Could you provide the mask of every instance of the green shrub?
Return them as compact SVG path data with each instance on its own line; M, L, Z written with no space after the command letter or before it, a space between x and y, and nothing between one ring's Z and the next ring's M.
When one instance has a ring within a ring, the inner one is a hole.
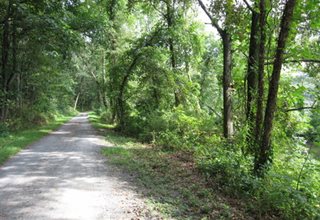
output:
M169 112L155 112L148 115L139 119L140 128L136 129L140 131L140 137L148 141L151 141L156 144L168 149L175 149L191 151L195 150L199 144L203 142L206 138L212 134L214 123L208 123L211 119L204 115L200 114L196 115L186 111L181 108L178 108L173 111Z
M253 189L254 178L251 174L252 158L248 158L243 155L241 149L236 145L228 143L217 136L213 136L210 140L211 144L216 143L213 145L204 145L198 148L196 154L196 160L198 168L209 178L211 178L223 188L231 193L236 193L241 195L246 194Z
M198 168L210 179L214 180L215 184L223 190L233 196L237 195L250 200L253 205L248 207L251 212L255 212L259 216L270 216L275 215L285 219L316 219L320 218L320 190L320 165L319 161L312 158L304 147L298 145L281 147L289 150L282 149L275 152L273 164L268 173L262 178L257 178L252 175L253 158L243 154L240 145L229 143L217 136L213 136L207 140L210 145L203 145L197 149L195 156Z
M196 164L199 169L215 187L232 196L240 197L246 202L248 210L257 216L269 218L276 217L283 219L320 219L320 201L320 165L318 160L313 159L305 145L304 140L290 136L292 132L288 133L281 123L276 123L273 130L273 145L274 151L273 164L263 178L258 178L253 175L253 168L254 160L252 151L248 151L247 140L247 127L239 128L235 137L228 141L221 137L221 131L214 128L220 121L206 114L189 112L180 107L167 112L154 111L144 114L136 111L131 114L126 121L126 133L169 150L186 151L193 152Z
M107 123L111 123L112 117L111 113L109 112L111 111L103 111L100 115L102 122Z
M0 137L5 137L9 135L9 129L7 125L8 124L2 123L0 123Z
M296 150L290 149L291 153L287 152L284 154L278 155L275 158L274 163L271 169L265 177L266 178L261 179L260 185L255 193L260 202L261 206L260 208L261 212L266 212L269 210L277 210L284 219L315 219L320 218L320 165L319 161L313 159L308 154L303 147L292 147Z

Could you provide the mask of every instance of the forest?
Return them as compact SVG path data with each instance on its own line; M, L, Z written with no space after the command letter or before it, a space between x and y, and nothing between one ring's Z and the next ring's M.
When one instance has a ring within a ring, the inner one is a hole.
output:
M6 147L6 139L17 132L48 124L64 115L73 115L77 112L91 112L97 123L102 124L117 134L137 140L150 146L158 152L172 152L189 156L201 179L230 199L239 200L246 204L245 212L255 219L320 219L320 10L320 0L40 0L0 0L0 57L0 157ZM218 219L211 216L211 207L197 213L204 219Z

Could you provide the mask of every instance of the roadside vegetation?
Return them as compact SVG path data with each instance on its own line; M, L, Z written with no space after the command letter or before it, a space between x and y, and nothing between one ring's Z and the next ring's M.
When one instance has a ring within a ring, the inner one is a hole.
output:
M246 160L243 156L228 144L218 140L211 142L206 146L200 143L198 148L192 150L169 148L163 145L141 143L136 139L117 132L114 125L106 124L93 112L89 114L89 118L94 127L100 131L113 146L102 149L102 154L106 156L111 164L134 176L135 184L143 188L138 192L148 198L149 206L169 218L184 219L302 219L311 214L317 216L319 202L317 192L319 185L319 176L317 172L319 167L319 162L315 160L308 161L300 156L296 159L297 155L291 155L291 159L283 155L284 161L274 161L277 167L271 170L264 179L255 178L250 175L250 161ZM224 144L226 149L222 150L218 147ZM309 192L300 190L308 186ZM296 166L297 162L301 166Z
M137 139L122 135L115 131L114 126L104 124L96 114L91 113L89 119L93 126L100 131L113 146L102 149L102 154L108 158L108 162L113 165L132 175L135 180L130 184L135 184L139 190L138 193L147 198L147 203L150 208L159 212L166 218L185 219L252 219L252 216L246 212L245 205L240 199L235 199L229 198L219 190L214 188L206 178L201 174L197 168L193 157L190 153L164 149L140 142Z
M73 117L71 116L56 115L58 116L55 116L44 124L40 125L34 125L32 124L27 127L21 128L18 130L10 130L6 129L1 131L0 140L0 166L8 159L29 145L38 140L42 137L46 135L50 132L56 129L63 124Z

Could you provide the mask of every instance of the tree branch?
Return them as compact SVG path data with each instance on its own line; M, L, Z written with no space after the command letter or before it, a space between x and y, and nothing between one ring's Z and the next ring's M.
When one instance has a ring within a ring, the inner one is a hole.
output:
M249 10L253 13L257 13L247 1L248 0L243 0Z
M298 60L292 60L284 61L284 63L295 62L305 62L316 63L320 63L320 60L312 59L302 59Z
M202 1L203 0L198 0L198 2L200 6L209 18L211 22L211 23L217 30L221 36L223 35L224 31L213 18L212 15L211 15Z
M151 4L154 9L164 17L166 17L166 15L153 4Z
M214 114L220 118L222 118L222 116L216 111L214 111L216 110L208 105L205 105L208 109L214 113L216 113Z
M314 59L299 59L295 60L286 60L282 62L285 63L299 63L303 62L312 63L320 63L320 60ZM265 65L271 65L274 63L272 62L269 62L265 63Z
M311 106L306 106L308 107L303 107L288 109L284 111L286 112L295 111L299 111L309 109L315 109L315 107Z
M91 75L95 80L98 84L98 81L97 76L92 72L94 71L89 71Z

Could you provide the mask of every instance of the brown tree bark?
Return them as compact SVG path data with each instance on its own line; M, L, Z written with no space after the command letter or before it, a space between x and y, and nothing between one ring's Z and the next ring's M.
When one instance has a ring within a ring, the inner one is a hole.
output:
M232 77L231 73L232 67L232 53L231 49L232 47L232 43L230 34L226 31L224 31L222 35L223 47L223 104L224 108L223 109L223 116L224 124L223 122L224 134L224 138L228 138L232 137L234 133L232 115L232 94L233 90L232 85Z
M272 160L271 132L272 132L274 116L276 110L276 106L278 90L281 70L283 61L283 57L285 48L289 34L290 28L292 22L293 14L294 9L296 4L296 0L287 0L284 10L283 15L281 20L279 36L277 42L277 47L274 61L273 66L273 70L270 83L269 84L269 90L268 97L265 114L263 126L263 130L259 152L255 162L255 166L254 168L256 175L261 176L264 174L269 162L273 161Z
M113 35L111 36L110 49L111 51L109 55L110 65L111 63L109 70L109 86L108 84L109 90L109 100L111 115L111 122L114 122L119 119L117 119L117 114L118 108L117 103L117 99L116 95L114 95L113 91L115 91L118 83L115 76L112 72L112 68L116 63L116 55L115 57L117 46L117 35ZM114 30L117 30L118 28L115 21L116 21L117 8L118 6L117 0L111 0L110 2L109 0L108 11L108 15L111 25Z
M247 73L247 96L246 117L250 127L253 127L254 112L252 107L254 103L254 97L256 93L257 89L258 56L259 50L258 44L259 32L259 27L258 23L259 19L259 15L257 12L253 11L252 10L251 27L250 37L249 50L248 62Z
M174 24L174 20L172 0L168 0L167 2L166 0L166 6L167 10L166 13L167 27L169 31L173 26ZM171 68L174 73L176 72L176 67L177 67L176 63L176 59L174 45L173 38L171 37L169 37L169 48L170 52ZM177 88L175 88L174 93L175 102L175 106L178 106L181 102L179 96L179 92Z
M264 88L264 73L265 51L265 47L266 35L265 31L266 21L266 15L265 0L260 0L259 7L260 14L259 17L259 30L260 34L259 47L258 71L258 88L257 109L256 113L255 132L255 142L258 143L260 138L261 133L261 129L263 117L263 110Z
M219 25L213 18L202 1L198 0L200 6L210 19L212 24L217 30L222 39L223 47L223 131L225 138L231 138L234 133L233 123L232 106L232 94L233 90L232 83L232 39L230 34L227 29L222 29Z
M257 90L258 63L259 51L259 21L260 14L250 7L251 13L252 13L251 20L251 29L250 34L249 53L248 57L247 78L247 88L246 111L246 116L248 127L248 131L246 139L247 145L246 152L251 153L255 153L256 143L254 136L255 112L253 107L257 100L256 98Z

